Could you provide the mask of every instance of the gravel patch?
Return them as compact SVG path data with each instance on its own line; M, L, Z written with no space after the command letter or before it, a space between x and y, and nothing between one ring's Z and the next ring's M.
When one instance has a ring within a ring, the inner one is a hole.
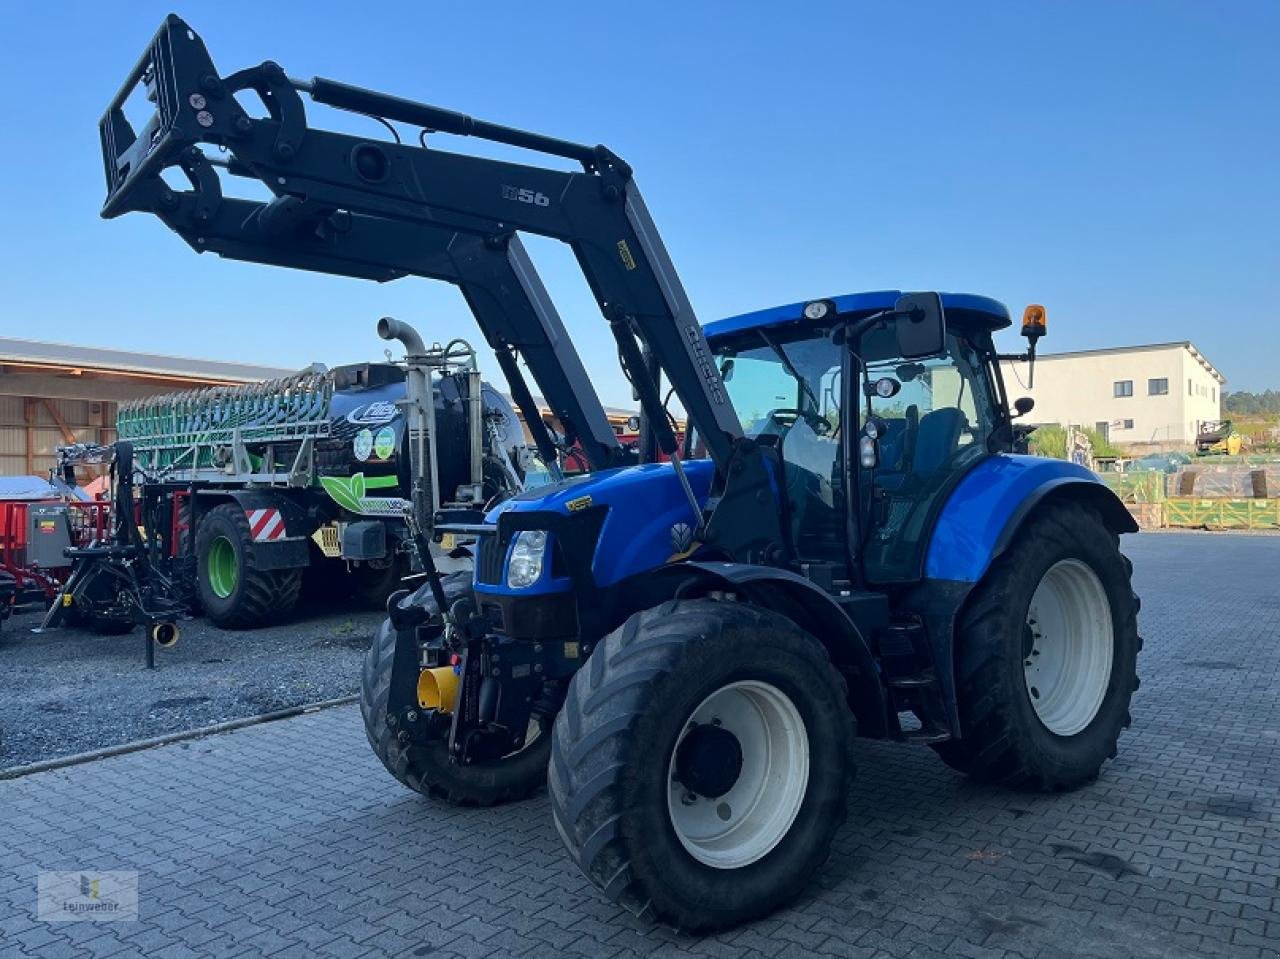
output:
M383 614L312 605L283 625L248 631L222 631L201 618L182 621L182 637L175 648L156 650L156 669L145 669L142 631L123 636L101 636L81 629L63 629L39 635L30 632L43 615L36 611L17 613L0 626L0 770L357 693L363 655Z

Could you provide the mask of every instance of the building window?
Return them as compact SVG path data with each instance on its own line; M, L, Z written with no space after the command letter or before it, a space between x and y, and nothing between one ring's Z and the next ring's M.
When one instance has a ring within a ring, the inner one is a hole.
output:
M1217 398L1216 387L1211 387L1211 398L1213 402L1217 402Z
M1193 385L1193 381L1189 377L1188 382L1188 396L1194 396Z
M1124 419L1122 422L1122 429L1134 429L1134 419Z
M1167 395L1169 392L1169 383L1167 378L1152 378L1148 380L1148 395Z
M1117 398L1126 397L1132 397L1133 393L1133 382L1130 380L1115 381L1113 385L1113 396Z

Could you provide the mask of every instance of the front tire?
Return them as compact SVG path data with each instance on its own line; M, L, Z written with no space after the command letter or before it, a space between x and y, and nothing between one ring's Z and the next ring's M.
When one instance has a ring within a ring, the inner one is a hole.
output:
M413 791L461 806L489 806L524 799L545 783L551 746L551 716L535 714L525 745L520 751L495 761L461 766L450 761L445 738L422 744L401 744L394 729L387 724L387 710L397 634L389 618L380 627L365 658L362 674L360 703L366 734L374 753L394 778ZM471 597L471 573L465 572L443 578L446 599L451 603L461 597ZM439 609L429 595L424 604L432 616Z
M1131 564L1119 551L1118 539L1092 510L1075 503L1053 503L1034 514L1018 534L1016 542L994 564L969 601L958 630L957 691L962 737L933 746L947 764L977 780L1049 791L1071 789L1096 778L1105 760L1116 757L1119 734L1130 725L1130 700L1137 686L1136 659L1141 645L1136 622L1139 603L1130 583Z
M795 898L827 857L834 833L845 818L854 725L843 682L820 643L784 617L746 604L698 599L672 602L635 614L605 639L574 678L554 731L549 785L556 825L574 861L607 897L687 931L701 932L724 928L765 915Z

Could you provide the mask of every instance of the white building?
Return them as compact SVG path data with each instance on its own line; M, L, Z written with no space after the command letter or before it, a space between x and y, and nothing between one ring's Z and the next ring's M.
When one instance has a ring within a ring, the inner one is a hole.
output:
M1010 400L1026 395L1035 399L1035 407L1026 421L1041 424L1055 423L1096 429L1115 444L1190 445L1203 422L1220 420L1222 386L1227 380L1190 341L1040 355L1035 366L1034 389L1026 390L1027 364L1006 361L1003 372Z

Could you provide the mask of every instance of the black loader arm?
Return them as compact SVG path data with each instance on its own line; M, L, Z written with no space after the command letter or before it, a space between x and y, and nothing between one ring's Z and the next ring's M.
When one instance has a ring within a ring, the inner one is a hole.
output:
M593 466L615 463L619 447L581 362L517 235L522 230L570 244L614 335L623 363L664 451L677 448L655 377L647 374L646 351L665 374L722 473L749 452L734 448L742 431L688 299L626 163L609 151L480 121L458 113L324 79L295 80L272 61L224 77L217 72L201 40L180 18L170 15L128 77L99 124L108 186L104 218L136 210L155 214L196 249L238 259L383 281L414 274L458 284L493 349L530 426L539 420L516 364L516 354L525 361L551 408L582 444ZM319 103L423 128L422 146L352 136L308 126L303 93ZM427 148L427 137L437 132L472 136L576 161L583 171L569 172ZM219 172L260 180L275 198L264 202L223 197ZM138 130L126 119L123 105L139 84L146 88L156 113ZM233 94L253 92L264 105L264 117L248 114ZM175 191L160 176L167 168L181 169L192 189ZM201 143L226 152L207 156Z

